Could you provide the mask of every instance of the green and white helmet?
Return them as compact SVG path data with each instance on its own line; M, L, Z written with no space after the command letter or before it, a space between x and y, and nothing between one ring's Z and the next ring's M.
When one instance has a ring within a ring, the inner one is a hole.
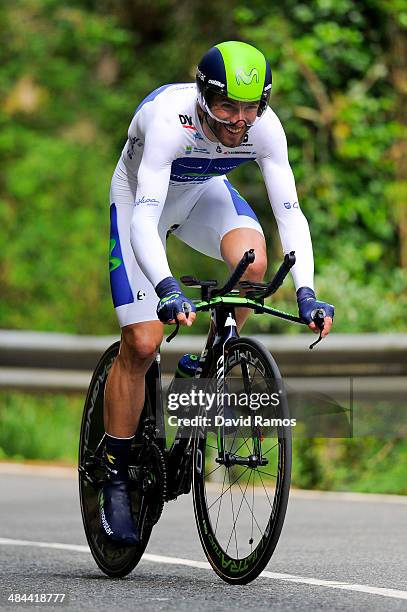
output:
M263 54L256 48L246 43L237 41L227 41L214 46L204 55L199 64L196 74L196 81L198 89L198 101L202 109L210 114L210 93L216 93L227 97L232 100L243 102L258 102L259 106L257 114L257 119L261 117L267 107L272 85L272 77L270 65Z

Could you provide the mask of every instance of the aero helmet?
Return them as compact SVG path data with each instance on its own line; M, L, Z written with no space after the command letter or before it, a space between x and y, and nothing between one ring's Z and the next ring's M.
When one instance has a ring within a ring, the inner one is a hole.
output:
M259 102L259 106L256 120L261 117L267 107L272 84L272 77L270 65L263 54L254 47L246 43L237 41L227 41L214 46L204 55L199 64L196 74L196 81L198 89L198 101L202 109L211 115L209 101L211 93L215 93L225 96L230 99L243 102Z

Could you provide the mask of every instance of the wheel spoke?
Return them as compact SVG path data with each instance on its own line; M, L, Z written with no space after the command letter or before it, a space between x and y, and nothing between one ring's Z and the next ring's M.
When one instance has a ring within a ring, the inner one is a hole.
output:
M265 492L270 505L271 509L273 509L273 506L271 502L265 486L262 478L260 473L259 472L259 476L263 486Z
M235 430L234 435L230 449L229 453L230 451L231 455L233 451L233 446L236 440L237 434L238 429L236 429L236 432Z
M262 537L264 534L258 523L256 518L253 512L252 508L250 508L250 506L246 498L246 496L244 499L248 507L251 514L252 518L256 524L257 527ZM238 485L241 491L240 483L238 483ZM254 481L254 476L253 478L253 483ZM255 471L253 470L252 470L253 472Z
M275 444L266 451L267 452L262 453L262 455L263 457L268 454L272 450L278 446L279 442L278 442Z
M215 472L221 467L223 466L220 464L216 467L210 472L204 475L204 478L208 478L209 476Z
M233 524L232 531L230 535L227 547L228 548L230 542L231 536L232 538L233 529L235 529L238 518L242 507L243 501L245 497L246 492L249 484L252 473L251 473L248 478L244 492L242 493L242 497L240 503L239 508L237 512L236 518Z
M237 482L239 481L249 468L247 466L240 476L239 475L223 493L209 506L208 505L208 510L212 508L215 503L217 503L222 496L223 495L229 490L231 486L232 486Z
M215 531L215 535L216 535L219 518L221 506L222 505L223 495L221 495L220 503L219 504L216 522ZM225 471L222 486L222 493L224 489L224 488L227 470L225 468Z
M253 475L252 494L252 507L251 526L251 550L252 552L253 544L253 539L254 541L253 535L254 521L253 523L254 515L254 474L252 471Z
M264 470L260 470L257 468L256 467L256 472L260 473L258 474L263 474L268 476L272 476L273 478L277 479L277 475L269 473L270 472L265 472Z
M248 445L247 440L244 436L244 440L243 441L237 449L235 450L233 454L236 454L245 444L251 454L251 450L249 446ZM230 453L232 453L232 450L230 450Z
M228 544L226 548L226 552L228 551L229 543L233 533L234 533L235 538L236 554L239 559L239 555L237 543L237 539L235 526L236 520L235 522L234 512L234 508L232 490L232 486L229 486L230 497L231 501L232 514L233 524L231 536L230 536ZM228 471L229 483L230 485L230 470L226 470Z

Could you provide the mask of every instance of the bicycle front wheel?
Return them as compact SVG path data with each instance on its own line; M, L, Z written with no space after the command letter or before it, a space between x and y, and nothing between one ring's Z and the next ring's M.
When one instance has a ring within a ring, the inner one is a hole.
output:
M260 342L247 338L238 338L226 345L224 359L223 388L228 394L228 407L223 406L223 425L213 426L199 431L194 442L193 488L195 517L200 538L205 553L215 572L225 581L232 584L247 584L256 578L265 567L274 551L282 529L288 501L291 473L291 434L287 401L278 367L269 353ZM254 410L258 418L254 420L253 405L240 406L238 388L244 391L244 396L257 400L262 393L273 399L272 405L268 401L266 409ZM212 376L217 378L217 388L219 392L219 372L213 372ZM218 423L222 422L218 404Z

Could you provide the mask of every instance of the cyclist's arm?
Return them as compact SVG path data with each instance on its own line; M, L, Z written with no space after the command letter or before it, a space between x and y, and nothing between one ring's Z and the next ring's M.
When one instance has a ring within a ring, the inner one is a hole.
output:
M155 128L159 126L150 125L152 135L146 137L144 150L137 177L137 187L134 210L131 223L130 237L133 250L138 263L143 272L155 288L161 280L172 275L168 263L164 246L159 236L158 225L167 195L170 177L172 159L168 151L163 151L163 143L158 136L163 132Z
M294 177L288 160L287 145L285 134L280 122L277 117L270 109L270 113L259 124L262 130L261 137L264 144L263 153L257 160L263 175L272 209L275 216L284 253L295 251L297 262L292 269L292 274L296 289L304 286L313 288L314 264L311 238L308 223L299 206Z

